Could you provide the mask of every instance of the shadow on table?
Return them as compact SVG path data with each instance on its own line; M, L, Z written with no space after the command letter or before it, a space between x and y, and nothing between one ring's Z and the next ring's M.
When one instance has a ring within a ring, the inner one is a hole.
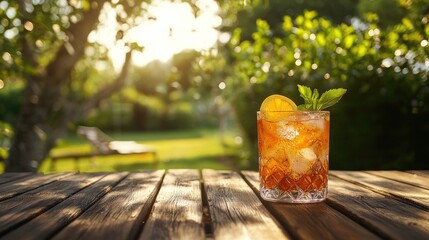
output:
M201 156L193 158L182 158L174 159L159 161L158 163L152 162L146 162L126 164L117 164L113 166L116 171L134 171L142 169L208 169L227 170L231 170L235 169L235 166L232 157L219 155L217 156Z

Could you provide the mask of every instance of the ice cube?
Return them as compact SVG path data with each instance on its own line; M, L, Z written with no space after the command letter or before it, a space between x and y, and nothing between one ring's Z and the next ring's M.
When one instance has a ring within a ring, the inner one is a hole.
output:
M293 178L298 178L310 170L316 161L317 160L317 156L314 152L312 148L303 148L298 151L294 157L292 157L290 162L291 174Z
M285 149L283 144L279 144L278 142L273 142L273 143L260 150L259 151L260 156L264 159L269 160L273 160L274 162L279 164L285 161L287 161L288 157Z
M285 123L281 123L279 127L278 128L278 133L281 138L289 140L293 140L295 138L299 135L299 132L292 126Z
M314 127L312 128L317 128L323 131L325 127L325 124L323 119L312 119L308 121L306 121L306 125L309 126Z

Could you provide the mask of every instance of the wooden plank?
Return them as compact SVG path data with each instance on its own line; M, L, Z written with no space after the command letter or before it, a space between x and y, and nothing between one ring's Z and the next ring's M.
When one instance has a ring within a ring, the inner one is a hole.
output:
M99 174L81 174L79 175L72 175L48 185L38 188L2 202L0 212L0 235L3 234L21 223L29 220L35 217L74 193L100 179L103 175Z
M151 213L146 223L145 223L143 232L139 239L205 239L204 226L202 219L203 214L202 209L202 201L200 185L199 174L197 170L169 170L164 180Z
M408 184L427 189L429 189L429 175L428 177L424 177L416 174L398 171L365 171L368 173L379 176L396 181L402 182Z
M407 171L407 172L421 176L425 177L429 177L429 170L413 170L411 171Z
M279 224L263 205L253 191L240 176L238 173L230 171L203 170L204 185L210 211L210 215L213 223L213 233L215 239L290 239L290 236L283 230Z
M389 239L428 239L429 235L429 212L415 207L388 196L378 193L366 188L346 181L341 179L330 176L329 181L329 193L327 202L339 210L377 233L384 238Z
M74 174L76 173L57 173L59 174L54 174L42 175L38 174L23 178L13 182L6 184L0 186L0 201L10 198L20 194L34 189L45 185L59 180L70 175Z
M380 239L380 238L338 211L332 208L324 202L312 204L296 204L274 203L263 200L264 205L276 216L278 221L282 223L287 229L291 229L293 232L294 238L303 239ZM242 171L242 173L253 189L259 195L259 177L258 172L248 171Z
M387 194L398 198L407 202L409 202L419 206L427 210L429 209L429 190L390 180L363 172L351 171L331 171L332 175L356 184L363 185L381 193Z
M130 239L134 239L140 230L141 223L145 220L148 215L154 199L161 183L164 172L162 169L157 171L152 171L136 172L129 175L110 191L101 199L88 209L74 221L52 238L54 239Z
M57 232L72 221L109 191L114 186L129 173L124 172L115 173L105 176L100 180L78 192L57 205L56 205L37 217L33 219L24 225L4 236L5 239L23 239L30 240L47 239Z
M30 175L33 175L30 173L4 173L0 175L0 184L8 183Z

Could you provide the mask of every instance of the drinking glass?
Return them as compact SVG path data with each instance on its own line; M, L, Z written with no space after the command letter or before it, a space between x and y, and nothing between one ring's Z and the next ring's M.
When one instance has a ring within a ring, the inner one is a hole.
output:
M269 201L279 202L300 203L308 203L319 202L325 200L327 195L328 178L329 154L330 114L328 111L296 111L264 112L258 111L257 116L258 146L259 160L260 192L262 198Z

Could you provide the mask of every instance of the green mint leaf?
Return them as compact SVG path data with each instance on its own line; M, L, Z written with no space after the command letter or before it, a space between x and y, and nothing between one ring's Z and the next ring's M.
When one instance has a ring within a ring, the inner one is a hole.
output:
M348 90L341 88L337 88L339 89L332 89L327 91L323 93L318 101L317 105L317 109L320 110L327 108L337 103L342 97L346 92Z
M335 104L340 100L347 90L342 88L334 89L329 90L325 92L320 96L317 89L312 90L309 87L297 84L300 95L304 100L304 104L297 106L298 110L305 110L309 111L316 110L321 110L329 107Z
M300 94L300 95L304 100L306 104L308 104L312 103L312 91L309 87L301 85L298 84L298 90Z
M319 93L317 89L314 89L313 92L312 97L311 101L312 99L312 110L317 110L318 101L319 95Z
M297 109L302 111L311 110L312 106L312 104L300 104L302 105L298 105L297 108Z

